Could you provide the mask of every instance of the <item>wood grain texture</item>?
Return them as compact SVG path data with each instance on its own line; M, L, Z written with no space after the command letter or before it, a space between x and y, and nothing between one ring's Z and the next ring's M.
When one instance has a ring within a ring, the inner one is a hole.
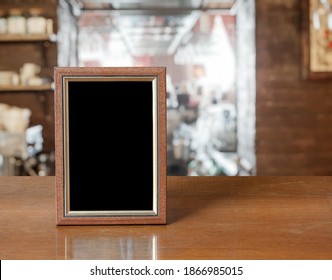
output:
M56 163L55 167L56 183L56 202L57 216L56 214L57 224L64 216L64 150L63 120L63 98L62 75L59 73L58 75L58 68L55 68L54 73L55 90L54 94L55 114L55 153Z
M162 67L94 67L90 68L86 67L56 67L54 71L55 89L56 142L56 190L57 224L62 225L121 224L166 224L166 219L166 147L166 91L166 68ZM64 170L64 164L66 160L64 157L64 143L69 140L64 138L64 121L69 121L64 119L64 107L63 102L64 94L63 77L93 77L95 76L102 77L126 77L134 79L141 77L153 77L157 78L157 91L156 95L158 100L157 109L158 126L157 131L158 168L157 193L158 206L157 215L128 216L82 217L69 217L65 215L64 206L64 180L66 177L66 170Z
M123 225L101 226L56 226L54 201L55 177L0 177L0 259L288 259L332 259L332 181L330 177L280 177L168 177L168 225Z

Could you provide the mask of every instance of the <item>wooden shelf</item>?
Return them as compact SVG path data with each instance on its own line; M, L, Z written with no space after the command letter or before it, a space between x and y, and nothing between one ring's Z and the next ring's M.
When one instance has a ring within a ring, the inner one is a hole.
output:
M15 86L0 86L0 92L29 92L48 91L52 91L53 89L53 85L51 84L43 84L45 85L35 86L25 86L21 85Z
M0 36L0 42L41 42L46 41L55 42L56 40L56 36L55 34L51 35L41 34L19 35L11 34L3 34L1 35Z

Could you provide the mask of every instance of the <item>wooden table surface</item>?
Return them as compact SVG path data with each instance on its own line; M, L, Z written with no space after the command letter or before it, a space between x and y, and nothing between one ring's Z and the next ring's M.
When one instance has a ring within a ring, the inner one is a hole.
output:
M54 177L0 177L0 259L332 259L332 179L328 177L168 177L168 225L127 226L55 226Z

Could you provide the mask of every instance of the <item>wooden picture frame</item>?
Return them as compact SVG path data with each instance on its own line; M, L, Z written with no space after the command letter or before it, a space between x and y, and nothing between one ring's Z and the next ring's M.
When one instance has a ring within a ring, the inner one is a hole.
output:
M332 78L332 28L331 23L328 22L327 16L329 12L325 6L318 0L305 0L301 2L302 4L303 17L302 20L302 57L303 69L302 74L305 79L328 79Z
M56 213L57 225L135 224L166 224L166 69L162 67L90 67L57 67L54 74L55 78L56 159Z

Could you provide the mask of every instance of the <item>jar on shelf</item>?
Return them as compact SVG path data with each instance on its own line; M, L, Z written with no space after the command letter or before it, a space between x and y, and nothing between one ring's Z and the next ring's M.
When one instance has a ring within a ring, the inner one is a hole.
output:
M0 34L6 34L7 32L7 20L5 16L5 12L2 10L0 10Z
M32 8L30 9L29 10L29 16L27 19L27 33L30 34L46 34L46 18L42 16L43 10L38 8Z
M49 18L46 20L46 31L47 35L52 35L54 34L53 27L53 20Z
M9 12L9 17L7 18L7 22L8 34L20 34L18 35L26 34L26 19L23 15L23 11L20 9L10 9Z

